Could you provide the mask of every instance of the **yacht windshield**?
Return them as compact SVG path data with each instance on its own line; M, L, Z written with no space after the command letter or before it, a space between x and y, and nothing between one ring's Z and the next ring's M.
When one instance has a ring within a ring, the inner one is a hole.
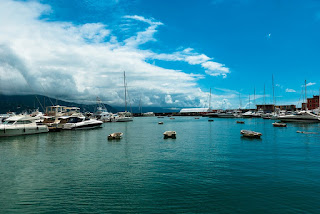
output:
M15 121L6 121L2 124L9 125L11 125L15 123Z
M70 117L68 123L75 123L80 122L83 120L81 118L75 117Z

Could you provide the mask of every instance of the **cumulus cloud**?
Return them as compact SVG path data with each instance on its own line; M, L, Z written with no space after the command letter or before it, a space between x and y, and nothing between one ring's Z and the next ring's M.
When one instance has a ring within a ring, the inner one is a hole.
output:
M87 23L82 25L58 21L47 21L39 17L51 12L52 8L48 5L41 4L33 1L29 2L6 0L0 0L0 72L3 92L12 94L31 93L37 93L72 101L87 103L94 101L96 96L100 96L103 102L113 105L123 105L124 101L123 76L123 71L126 71L130 100L137 105L140 97L144 105L157 106L202 106L207 103L208 93L201 90L196 82L200 78L204 78L204 74L182 72L184 71L160 67L147 62L151 59L169 61L181 61L193 65L200 65L208 75L225 77L230 72L228 68L202 53L198 53L191 48L186 49L172 53L157 53L149 49L139 49L140 45L150 42L156 42L155 34L163 23L137 15L126 16L122 18L146 25L143 29L133 33L121 41L112 28L103 23ZM216 100L223 98L217 96L212 96Z
M291 89L287 88L286 91L288 93L294 93L297 92L293 89Z
M230 72L229 67L225 67L225 65L217 62L212 61L213 59L209 57L204 54L200 54L194 51L194 49L190 48L183 49L185 50L175 52L171 54L158 54L150 55L150 58L155 59L170 61L181 61L186 62L191 65L201 65L201 67L205 69L205 73L212 76L223 76L225 79Z
M307 86L311 86L316 84L317 83L310 82L305 85Z

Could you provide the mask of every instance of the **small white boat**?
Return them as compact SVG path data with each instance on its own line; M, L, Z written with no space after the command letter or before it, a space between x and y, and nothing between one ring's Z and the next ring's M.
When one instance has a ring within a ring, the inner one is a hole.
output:
M163 122L158 122L158 124L163 124Z
M176 131L167 131L163 133L164 137L164 139L170 138L175 139L176 139Z
M241 133L243 137L254 138L259 138L263 135L261 133L252 131L250 130L241 130L240 133Z
M48 127L45 125L40 125L36 123L37 118L32 117L23 115L19 115L17 116L13 116L6 119L3 124L0 125L0 137L12 136L33 134L44 133L49 132Z
M285 123L280 123L282 122L278 123L280 122L274 122L276 123L272 123L274 127L285 127L288 125Z
M124 133L118 132L114 133L108 135L108 140L119 139L121 139L123 134Z

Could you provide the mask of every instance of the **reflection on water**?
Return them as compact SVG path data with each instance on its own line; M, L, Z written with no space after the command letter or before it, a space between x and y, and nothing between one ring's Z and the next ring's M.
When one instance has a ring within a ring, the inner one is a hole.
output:
M319 159L320 150L319 135L299 134L295 131L319 132L319 124L290 124L285 128L274 128L271 120L253 119L245 119L245 124L236 124L236 119L224 119L216 118L214 122L208 122L207 117L196 120L192 117L176 117L175 121L168 118L135 118L135 122L121 123L107 123L100 129L71 131L5 138L0 138L0 209L1 213L15 212L32 213L45 212L106 213L115 212L132 213L166 213L170 212L209 213L297 213L304 212L317 213L319 198L320 178ZM243 128L263 133L261 139L242 138L240 132ZM114 132L124 132L123 138L118 141L108 141L107 136ZM163 139L163 132L173 130L177 132L177 139ZM158 125L159 120L163 121L164 125Z

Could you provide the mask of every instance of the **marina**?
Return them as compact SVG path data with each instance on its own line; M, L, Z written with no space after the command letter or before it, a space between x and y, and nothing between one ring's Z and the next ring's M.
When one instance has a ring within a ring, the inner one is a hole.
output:
M268 213L270 207L278 211L291 212L302 210L307 213L314 213L318 206L318 190L320 186L319 176L320 128L319 123L308 124L290 123L286 129L273 128L272 121L259 118L245 119L245 124L238 126L234 118L216 118L214 123L208 123L205 117L196 120L192 117L178 117L174 120L167 118L160 118L165 123L159 127L157 123L160 119L156 117L140 117L129 123L104 123L100 129L53 132L35 135L0 138L1 174L0 212L13 211L26 213L45 212L49 210L53 212L100 212L147 213L151 210L159 210L159 212L202 212L211 213L213 209L226 213L235 213L239 210L255 213ZM239 134L242 129L253 130L263 133L263 138L259 139L242 138ZM163 140L163 133L167 130L174 130L180 135L175 139ZM107 141L107 135L115 132L123 132L121 141ZM301 134L296 131L308 133L315 134ZM309 198L301 201L300 198ZM249 208L246 203L252 204Z
M311 0L271 1L179 0L162 1L139 0L77 1L23 0L0 0L0 214L69 213L145 213L168 214L172 213L253 214L320 214L320 69L318 48L320 35L320 1Z

